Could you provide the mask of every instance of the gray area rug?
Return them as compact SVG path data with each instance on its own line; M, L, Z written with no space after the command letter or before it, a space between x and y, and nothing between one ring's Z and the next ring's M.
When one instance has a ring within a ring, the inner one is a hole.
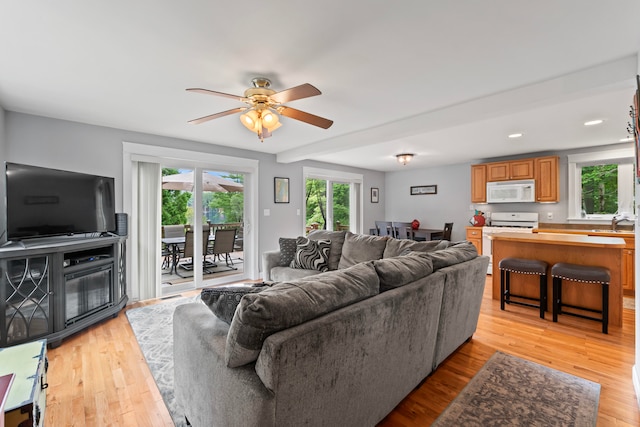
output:
M438 418L432 426L573 426L580 427L596 425L600 388L599 384L553 369L500 352L496 352Z
M186 426L185 420L175 400L173 382L174 368L173 361L173 332L172 321L175 308L179 305L199 301L199 295L195 297L178 297L169 299L161 303L127 310L126 314L136 338L165 403L171 415L175 425L179 427Z

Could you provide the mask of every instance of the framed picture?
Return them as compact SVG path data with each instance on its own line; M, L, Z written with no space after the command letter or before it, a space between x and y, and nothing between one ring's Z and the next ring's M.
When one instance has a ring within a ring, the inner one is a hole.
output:
M274 177L274 203L289 203L289 178L279 177Z
M374 187L372 187L371 190L371 203L378 203L379 201L379 189Z
M422 186L411 186L410 189L410 194L413 195L428 195L437 194L437 185L426 185Z

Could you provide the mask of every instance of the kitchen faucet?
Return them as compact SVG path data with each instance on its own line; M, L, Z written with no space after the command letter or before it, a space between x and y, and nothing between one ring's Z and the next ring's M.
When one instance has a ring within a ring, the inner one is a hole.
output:
M625 220L629 220L629 219L628 215L624 214L614 214L612 218L611 227L612 231L616 231L618 223Z

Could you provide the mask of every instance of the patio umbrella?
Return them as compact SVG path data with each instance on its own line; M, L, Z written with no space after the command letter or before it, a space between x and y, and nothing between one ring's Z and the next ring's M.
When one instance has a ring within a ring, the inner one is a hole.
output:
M203 191L218 192L243 192L243 185L227 179L204 172L203 173ZM162 176L162 188L168 190L173 190L192 191L194 184L194 171L188 172Z

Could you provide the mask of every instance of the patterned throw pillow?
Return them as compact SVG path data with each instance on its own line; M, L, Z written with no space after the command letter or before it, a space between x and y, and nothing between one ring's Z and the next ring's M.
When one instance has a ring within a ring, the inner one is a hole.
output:
M257 283L255 284L248 284L230 285L211 288L203 288L201 292L201 299L217 317L226 323L230 325L237 307L245 294L259 292L270 286L263 283Z
M294 258L296 253L297 247L297 238L279 238L280 254L280 266L290 266L291 262Z
M305 237L297 237L297 248L295 256L289 267L301 269L311 269L323 272L328 270L328 261L330 252L331 242L330 240L311 240Z

